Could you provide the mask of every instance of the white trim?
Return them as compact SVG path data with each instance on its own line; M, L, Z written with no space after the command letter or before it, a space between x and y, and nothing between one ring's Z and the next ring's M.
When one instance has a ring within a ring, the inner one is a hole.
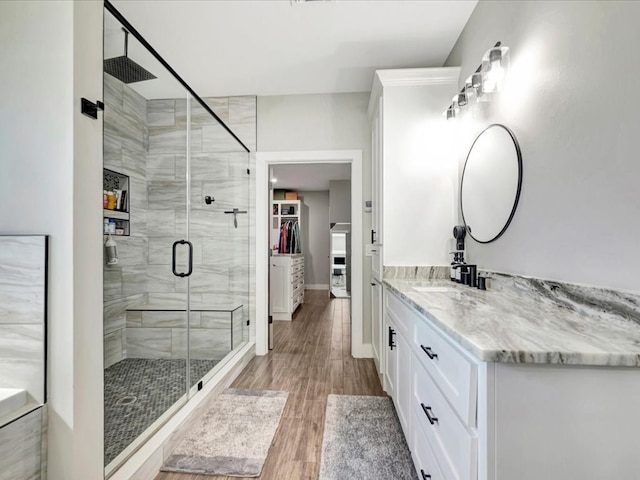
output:
M461 67L444 67L440 68L418 68L377 70L375 73L368 108L368 115L371 117L377 105L377 100L382 94L383 87L398 86L418 86L449 83L459 81Z
M305 284L305 290L329 290L329 284Z
M351 287L352 309L352 356L361 358L372 352L363 345L363 231L362 150L329 150L320 151L256 152L256 355L264 355L268 353L267 321L268 273L269 222L268 217L271 211L267 204L268 190L268 166L275 164L343 163L351 163L351 210L352 240L352 283Z

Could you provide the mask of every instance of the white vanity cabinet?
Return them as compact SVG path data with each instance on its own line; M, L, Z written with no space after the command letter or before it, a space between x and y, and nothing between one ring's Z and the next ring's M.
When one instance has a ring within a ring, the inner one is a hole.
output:
M274 320L291 320L294 312L304 301L304 256L300 254L295 254L291 255L275 255L270 258L270 304L271 314Z
M451 143L451 130L442 113L450 103L452 93L458 90L459 67L378 70L375 74L368 109L371 132L371 171L372 227L367 236L373 279L382 282L384 265L445 265L450 263L448 252L452 225L456 225L455 210L457 165ZM383 316L374 314L372 322L381 321ZM376 365L382 366L381 357L375 357ZM380 330L380 325L372 324L372 331ZM383 374L381 367L377 372Z
M600 479L637 480L640 476L640 457L637 453L637 436L640 429L640 367L611 367L604 365L569 365L558 363L516 363L481 361L427 317L385 286L384 291L384 319L386 327L394 330L394 350L387 350L385 386L395 405L420 479L491 480L547 480Z

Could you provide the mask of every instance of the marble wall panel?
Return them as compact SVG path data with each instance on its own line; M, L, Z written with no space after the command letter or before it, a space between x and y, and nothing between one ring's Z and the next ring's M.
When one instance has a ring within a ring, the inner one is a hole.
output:
M146 275L144 283L145 292L153 291L155 293L161 293L163 292L170 293L175 291L175 282L178 277L175 277L172 272L170 265L148 265L146 269ZM182 268L178 263L177 268Z
M208 265L223 267L230 267L236 264L249 261L249 238L211 237L201 237L202 251L202 263Z
M232 348L234 349L247 340L244 334L245 328L246 326L244 310L245 309L241 308L232 313L232 334L233 343Z
M114 166L113 170L114 170L146 182L146 166L145 159L147 154L143 151L132 151L122 147L122 160L119 166ZM105 161L105 168L109 168L106 163Z
M147 264L148 248L148 238L141 236L130 236L113 238L117 245L119 261L118 265L121 267L133 266L135 265L139 266ZM124 296L130 292L123 291ZM107 265L106 270L112 267L108 266Z
M0 324L40 324L44 323L45 310L46 236L0 236Z
M108 266L103 269L103 294L104 302L122 297L122 279L121 268L117 266Z
M126 328L136 327L141 328L142 326L142 311L138 310L126 310Z
M143 294L148 291L146 283L147 279L147 270L146 265L134 265L132 266L123 266L122 269L123 293L126 295L130 295Z
M198 268L194 268L190 284L191 292L198 293L208 293L216 291L227 291L229 288L229 272L227 268L221 268L213 266L203 265Z
M44 403L45 339L44 333L45 329L43 324L39 325L19 324L14 325L0 324L0 386L10 388L21 388L26 389L31 397L38 403Z
M147 116L147 100L131 88L123 88L123 111L139 121L141 125L145 126L148 125Z
M200 154L193 154L191 157L191 178L192 182L205 181L214 181L220 179L225 179L229 177L229 153L202 153Z
M41 407L0 429L0 480L44 480L47 474L42 471L45 463L46 452L42 445L46 444L43 438L43 411L45 407Z
M224 152L236 152L241 150L242 148L229 132L220 124L208 124L201 127L201 151L209 153ZM234 132L238 137L242 139L235 130Z
M172 328L126 328L126 346L127 358L171 358L172 355L171 350L172 346L171 337Z

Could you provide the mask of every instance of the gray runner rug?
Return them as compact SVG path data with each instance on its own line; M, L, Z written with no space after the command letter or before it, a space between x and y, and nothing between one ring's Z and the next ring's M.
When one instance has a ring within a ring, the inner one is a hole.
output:
M336 395L328 395L319 480L373 480L413 480L418 478L414 468L413 462L391 399L386 397Z
M225 476L256 477L260 475L287 400L288 392L226 389L214 402L199 421L192 426L163 465L161 471Z

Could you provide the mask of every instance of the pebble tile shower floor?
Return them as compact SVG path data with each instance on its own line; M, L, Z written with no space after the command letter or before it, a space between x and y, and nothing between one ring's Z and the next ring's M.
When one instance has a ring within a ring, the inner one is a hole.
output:
M104 375L105 402L104 407L104 424L105 436L104 461L106 466L185 393L186 360L182 359L136 359L132 358L120 361L105 370ZM193 386L219 362L215 360L191 360L191 377Z

